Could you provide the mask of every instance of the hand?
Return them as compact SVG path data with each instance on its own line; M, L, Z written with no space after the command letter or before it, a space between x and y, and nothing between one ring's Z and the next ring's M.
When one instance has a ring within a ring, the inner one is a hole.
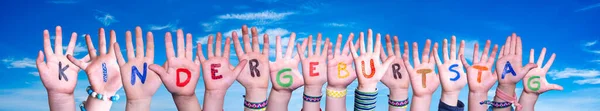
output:
M298 70L299 54L292 58L295 40L295 33L292 33L289 40L286 52L284 57L282 54L281 37L277 35L276 42L276 61L270 63L270 70L271 81L273 85L273 89L277 91L284 91L291 92L304 84L304 80Z
M431 96L438 87L440 82L438 78L440 77L433 71L435 67L434 62L434 58L430 57L434 55L430 51L431 40L427 39L421 60L420 62L419 58L418 45L415 41L413 44L413 60L415 67L413 68L410 64L408 60L408 53L404 53L403 57L405 61L404 62L410 76L413 92L414 96ZM433 46L437 48L437 43ZM408 44L405 44L405 47L408 47Z
M490 68L492 67L497 53L498 45L495 44L490 56L488 53L490 47L491 41L487 40L483 53L480 59L479 54L479 47L478 43L475 43L474 48L472 61L473 61L472 67L467 61L464 56L465 41L463 40L460 45L459 53L463 66L467 68L467 78L470 92L479 93L487 93L490 89L497 81L497 73L492 73Z
M342 39L343 38L341 34L338 34L338 36L337 41L335 45L336 49L335 48L335 53L330 53L334 51L333 50L327 51L329 52L328 57L328 72L327 80L328 88L333 88L333 89L338 91L345 90L349 84L353 82L356 78L356 74L355 69L351 67L354 59L353 58L349 53L349 48L352 47L358 48L358 44L354 45L351 45L351 41L353 40L354 34L351 33L343 48L343 50L340 50ZM327 47L332 50L331 45L331 44Z
M451 44L451 49L449 54L448 52L448 48L447 39L444 39L443 44L443 50L444 62L442 63L438 54L438 48L436 45L433 49L433 52L436 62L438 69L438 71L440 74L439 78L442 84L443 92L458 94L463 87L467 84L466 75L461 63L456 56L456 37L452 35Z
M122 77L122 81L124 84L125 93L128 101L144 101L145 103L149 103L155 93L160 86L161 85L161 81L157 74L153 71L148 70L148 65L153 64L154 56L154 42L153 35L150 31L146 34L147 40L146 54L144 57L144 48L142 30L139 26L135 28L136 42L136 48L134 53L134 47L132 41L132 36L130 31L126 31L126 44L127 58L128 62L126 62L121 52L120 47L118 43L114 44L115 49L117 58L121 71ZM148 105L148 110L150 104L146 104Z
M205 59L203 52L202 45L198 42L198 49L197 53L199 58L202 65L204 81L205 85L207 91L220 91L225 92L233 83L238 76L240 72L247 62L244 58L237 67L233 67L229 62L230 52L230 39L228 36L226 39L225 46L223 50L221 50L222 35L219 33L217 33L216 47L217 48L213 49L214 40L212 34L208 39L208 45L207 43L208 49L208 60Z
M547 81L546 76L546 74L549 69L552 65L555 58L556 54L553 53L549 60L546 63L543 67L537 67L532 69L531 71L527 72L526 76L523 79L523 86L524 90L522 90L526 93L541 94L548 91L553 90L563 90L563 87L557 84L551 84ZM546 48L543 48L541 52L537 62L537 66L542 66L546 52ZM531 49L529 63L532 64L534 63L534 49Z
M312 43L313 39L312 35L310 35L307 40L306 38L303 42L302 45L298 44L297 49L300 56L300 59L302 63L303 74L305 86L306 87L316 88L317 86L319 90L327 80L327 66L324 62L327 58L327 52L328 48L327 45L329 45L329 39L327 38L324 44L320 43L322 42L322 36L319 32L316 42L316 50L313 51L313 47ZM305 55L304 50L305 52L305 49L308 45L308 51L307 57L303 56ZM323 51L321 51L321 50L322 45L326 47L323 47ZM312 95L315 96L319 96L317 95Z
M72 95L77 82L77 75L81 68L75 66L72 62L68 60L66 55L72 55L76 44L77 34L73 32L65 55L63 55L62 40L62 30L60 26L56 26L55 46L55 51L52 50L48 30L44 30L44 51L39 51L36 63L41 80L49 94L54 93ZM89 56L85 56L81 61L89 61ZM44 57L46 57L46 62L44 62Z
M527 72L533 68L537 67L537 65L535 64L527 64L526 66L522 67L522 47L521 38L516 35L516 33L513 33L512 36L507 37L506 43L505 44L501 49L500 54L496 63L496 71L499 81L499 85L503 85L505 84L513 88L516 83L517 83L524 77Z
M261 102L267 99L266 95L269 84L269 46L269 39L267 34L264 34L263 39L264 40L263 45L264 50L261 53L258 40L258 31L254 26L251 30L252 34L252 48L250 44L250 39L248 33L248 28L245 24L243 27L242 25L242 30L244 46L245 50L242 50L242 46L240 44L239 38L236 32L233 32L232 35L235 49L238 60L249 60L247 67L243 67L241 74L237 77L237 81L241 83L246 89L246 100L252 102Z
M390 90L390 91L395 90L399 90L406 91L406 94L408 94L408 90L410 83L409 77L406 67L405 69L404 59L401 58L400 48L400 44L398 40L397 36L394 36L394 47L392 47L392 45L391 40L389 35L386 35L386 40L387 52L390 57L392 56L396 57L389 69L386 71L384 76L381 81L383 84L387 86ZM385 53L382 47L381 50L381 59L387 59L388 57ZM405 46L404 49L404 53L409 53L408 50L408 42L404 42Z
M352 55L354 59L356 71L358 77L359 85L359 90L366 92L372 92L376 91L376 86L377 84L385 74L385 70L387 70L392 62L395 58L395 56L391 56L382 64L379 56L381 49L381 37L378 33L376 37L376 42L377 43L373 44L372 30L370 28L367 33L368 37L368 41L367 48L365 48L364 39L364 34L361 32L360 34L359 43L361 51L359 56L355 47L350 47ZM354 45L353 41L351 44ZM362 64L359 66L358 64Z
M192 61L193 57L192 48L192 35L188 33L186 36L185 45L183 38L183 32L180 28L177 32L177 57L175 56L173 46L171 34L170 32L167 32L165 36L165 40L167 60L162 67L155 64L150 65L150 69L157 73L167 89L171 93L175 96L195 96L195 90L199 77L199 67L200 63L197 57L196 61Z

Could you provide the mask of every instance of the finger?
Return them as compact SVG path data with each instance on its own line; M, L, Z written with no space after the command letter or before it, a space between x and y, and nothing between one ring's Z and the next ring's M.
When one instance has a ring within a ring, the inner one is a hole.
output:
M401 56L404 56L402 58L404 61L404 65L407 69L408 71L412 71L413 69L412 65L410 63L408 53L405 53ZM416 67L416 64L415 65Z
M238 77L243 68L245 67L248 62L247 61L249 60L245 60L245 59L241 61L240 62L237 67L234 68L233 71L234 76L233 77L234 79Z
M498 49L498 45L496 44L495 44L491 54L490 57L491 58L488 58L487 62L488 66L492 66L494 62L494 60L497 58L495 58L497 54Z
M400 44L397 36L394 36L394 50L393 48L394 52L394 55L398 57L401 57L402 56L400 51L401 49L400 48Z
M55 30L55 48L54 50L56 55L63 55L62 42L62 30L61 26L57 26Z
M549 71L549 69L552 65L556 56L556 55L557 54L553 53L550 58L543 67L543 69L547 71L548 69Z
M307 40L308 52L308 56L312 56L314 54L312 40L313 42L313 38L312 35L309 35L308 39L305 39L306 42ZM304 54L299 55L302 56L304 56Z
M262 53L268 57L269 55L270 46L269 41L270 43L268 34L264 34L263 37L263 48Z
M201 60L200 62L201 58L198 56L197 55L195 61L194 59L194 64L199 65L201 65ZM203 61L204 61L204 60L203 59Z
M214 39L212 38L214 38L211 34L208 39L207 45L207 49L208 59L212 59L210 58L214 57L214 53L213 50L214 52L213 45Z
M170 32L166 32L165 37L165 42L166 52L167 58L172 58L176 57L174 53L172 38L172 36Z
M342 34L338 34L338 35L335 45L334 57L335 56L341 55L341 50L340 50L342 39Z
M532 49L530 49L529 62L527 63L534 63L535 59L534 61L534 55L535 51L532 47Z
M322 34L320 33L318 33L317 37L317 41L315 47L316 49L314 53L316 55L322 55L321 49L322 43Z
M538 67L536 64L532 63L527 63L529 64L525 65L519 74L525 74L531 70L532 69Z
M95 49L90 36L91 35L87 34L85 35L86 43L86 44L88 48L88 54L89 54L91 59L95 59L96 55L97 57L96 50L97 49ZM45 55L48 56L48 54ZM46 53L48 53L47 51Z
M481 56L480 62L486 62L488 55L491 43L490 39L489 41L488 39L486 42L486 46L485 44L483 52Z
M141 58L145 57L144 56L144 51L143 36L142 34L143 32L141 28L142 27L137 26L135 30L137 31L135 31L136 37L136 57Z
M421 63L419 59L418 45L417 42L413 42L413 63L415 66L419 66L420 62ZM406 60L408 59L403 59Z
M359 36L359 39L358 43L360 46L360 51L361 55L366 54L366 49L364 41L364 34L362 31Z
M405 41L404 44L404 54L409 54L409 45L407 41ZM410 60L403 59L403 60L408 61ZM399 52L398 54L400 54Z
M463 41L462 39L459 47L458 53L459 57L460 55L464 55L465 43L464 39ZM451 58L452 60L452 57Z
M77 33L73 32L71 36L70 41L67 47L66 54L67 55L73 55L74 51L75 46L76 48Z
M193 54L193 50L192 37L191 33L187 33L186 35L185 46L185 50L186 58L190 60L193 60L193 58L195 55Z
M108 50L108 54L113 56L114 58L114 48L112 44L116 43L116 32L113 30L111 30L110 33L109 37L110 36L108 47L109 48Z
M291 33L290 38L288 42L286 53L285 58L292 58L293 53L294 45L296 39L296 35L293 31L292 34Z
M453 35L451 39L451 43L450 46L451 44L450 48L451 46L450 51L450 57L449 59L453 60L457 60L456 45L456 37Z
M536 65L541 67L545 57L546 52L546 48L545 47L543 48L542 49L539 56L537 63L538 64Z
M234 46L236 53L237 56L242 56L244 53L245 55L245 53L242 48L240 43L239 38L237 34L237 32L233 31L232 34L231 34L233 38L232 37L234 44Z
M557 90L562 91L563 89L563 87L557 84L549 84L548 86L550 90Z
M435 61L438 67L441 67L443 63L442 62L439 57L438 50L438 43L436 43L438 42L434 43L433 52L434 53L432 53L435 59ZM446 62L448 61L443 61ZM444 41L446 41L445 39Z
M427 63L432 62L434 61L429 61L430 50L431 44L431 40L428 39L426 42L425 46L423 50L422 58L421 58L423 63Z
M375 47L373 50L375 55L379 55L377 54L381 53L381 50L380 50L382 46L381 41L381 36L378 32L376 35L374 47Z
M511 39L512 41L511 36L508 36L506 42L504 46L506 47L506 48L503 53L505 55L511 54L510 53L512 48L511 47L511 42L512 44Z
M328 38L326 38L326 40L323 46L324 49L323 50L320 55L323 56L325 56L326 58L328 50L330 50L330 47L329 49L328 44L330 44L330 39Z
M276 36L276 59L282 58L282 51L281 40L281 36L277 35L279 36ZM237 51L236 52L237 54ZM239 54L238 55L239 57Z
M368 29L367 34L367 43L368 41L367 46L367 53L373 53L373 34L371 29Z
M78 60L71 55L67 55L68 60L70 61L77 66L82 69L86 69L88 65L88 64L83 62L79 60Z
M151 64L149 67L150 71L151 70L160 76L160 78L167 78L165 77L169 75L168 74L166 70L162 67L158 65L154 64Z
M198 60L198 58L201 63L202 62L206 61L206 60L203 49L201 43L197 43L197 47L198 45L197 50L197 56L199 57L195 60Z
M518 55L522 55L522 46L521 37L517 36L516 41L516 54Z
M385 37L386 41L386 47L385 47L387 50L387 55L395 55L393 51L394 49L394 47L392 45L392 41L389 34L386 34L386 39ZM381 50L382 48L381 53L385 55L385 50L384 52L382 47Z
M352 33L350 33L348 38L346 39L348 39L345 44L343 49L342 50L341 54L339 55L346 55L346 56L350 54L348 53L350 49L350 47L354 47L355 46L351 44L352 39L353 41L354 34ZM355 48L357 48L356 46Z
M185 53L186 55L185 49L184 34L182 30L183 29L178 29L176 33L177 39L176 37L177 47L177 55L175 55L179 58L186 58L186 57Z
M120 49L120 47L118 43L114 43L116 44L113 44L115 48L115 51L117 52L115 52L118 64L120 65L118 66L122 66L126 63L123 57L122 53ZM131 60L133 59L129 59L127 60Z
M48 30L44 30L43 33L44 50L45 55L49 57L53 57L51 56L54 55L53 49L52 49L50 41L50 36ZM88 46L89 48L89 45Z
M130 31L126 31L126 46L127 56L128 60L131 60L135 58L133 45L132 40L132 36Z
M228 61L230 57L230 43L231 45L230 41L231 43L230 37L226 37L225 45L224 48L223 52L224 52L222 56L226 58Z
M476 42L474 45L473 56L472 60L473 64L476 64L480 62L479 53L479 44Z
M516 54L517 50L516 51L517 44L516 37L517 39L516 33L513 33L511 39L511 45L510 54Z
M352 56L354 57L352 58L358 58L359 57L356 51L356 48L355 47L350 47L350 51ZM352 46L354 46L354 44L351 40L350 43Z
M154 58L154 48L155 50L154 42L154 38L152 32L148 32L146 36L147 37L146 52L146 57L150 58L152 61Z
M40 51L42 50L38 51L38 56L36 60L36 65L40 73L41 72L47 72L48 68L46 63L44 61L44 55L42 51Z
M332 45L330 42L327 46L329 50L327 52L327 56L329 60L330 60L334 58L334 54L332 53L334 53L332 49ZM338 49L339 51L339 48Z
M500 51L499 52L498 58L502 58L504 54L505 47L503 46L502 46Z
M434 55L433 51L430 51L429 56L428 54L429 58L428 56L429 60L428 59L429 63L432 63L436 61L434 60L435 58L431 56L434 56L433 53ZM436 52L435 55L438 55ZM436 43L437 43L437 42L436 41Z
M253 52L260 52L260 50L258 38L258 32L256 28L257 27L252 27L251 32L252 36L252 40Z
M471 67L470 66L463 54L460 54L459 56L461 60L461 62L465 68Z
M90 57L91 56L87 55L78 60L85 62L89 62L90 61Z
M448 50L448 43L447 39L444 39L443 42L442 47L443 51L442 49L443 56L444 58L443 57L444 62L449 61L450 57L449 59ZM437 52L436 55L438 55Z
M243 25L242 28L242 34L244 45L244 51L246 51L246 53L253 52L252 48L251 50L250 39L248 33L248 27L245 25Z
M99 52L102 56L102 54L106 54L107 50L106 49L106 45L105 30L102 28L100 28L99 31L99 48L100 52Z
M380 53L379 56L380 54L380 59L382 60L386 60L387 58L386 54L384 53ZM384 52L383 49L384 48L380 49L382 52ZM395 55L391 55L389 56L393 56Z
M305 52L304 54L305 50L306 46L307 48L308 42L307 44L308 40L307 42L305 38L305 41L302 42L302 44L296 44L297 46L297 52L300 58L300 60L304 60L306 58L305 56ZM310 56L312 55L307 55Z
M220 32L217 33L216 43L215 46L216 44L215 55L217 57L222 57L222 52L223 50L221 48L222 36Z
M382 71L383 70L387 70L388 67L389 69L390 64L397 58L394 56L392 56L390 57L384 61L382 65L383 67ZM378 76L375 78L381 78L386 74L384 73L383 73L379 75L375 75Z

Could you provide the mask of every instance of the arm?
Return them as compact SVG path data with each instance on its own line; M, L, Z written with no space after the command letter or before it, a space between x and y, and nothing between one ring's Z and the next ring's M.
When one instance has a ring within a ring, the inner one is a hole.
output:
M347 86L353 82L356 78L356 74L355 70L351 66L353 62L353 58L349 53L349 47L353 47L357 48L355 44L355 46L350 45L354 35L350 34L342 51L341 48L342 38L343 38L341 34L338 34L337 41L335 45L335 49L332 48L331 44L328 45L329 49L333 50L328 51L328 62L327 83L326 109L327 111L334 110L346 110L346 104Z
M267 100L267 94L269 78L269 46L269 40L268 35L265 34L263 37L263 43L264 47L261 53L258 41L258 31L254 26L251 30L252 34L252 47L250 47L250 40L248 32L248 27L245 25L242 26L242 31L244 43L246 50L244 51L240 43L237 33L233 32L232 35L236 54L239 60L249 60L248 65L242 68L241 74L237 77L237 81L244 86L246 90L245 97L245 102L256 103L261 103ZM245 111L252 111L251 109L245 106Z
M494 45L494 46L490 55L488 55L489 48L491 45L491 41L487 40L483 53L480 59L479 54L479 44L475 42L473 53L473 59L472 57L473 62L472 66L469 64L464 56L465 41L463 40L460 45L459 54L461 61L463 65L467 70L467 79L469 87L468 104L468 111L483 111L488 109L488 104L480 104L480 102L486 101L488 92L492 86L496 83L497 79L496 73L492 73L490 68L492 67L495 59L498 48L498 45Z
M319 101L308 101L304 99L303 106L302 110L309 111L316 111L320 110L320 101L322 97L322 93L321 89L327 80L327 65L325 61L327 60L327 55L329 42L329 38L326 39L325 43L322 44L322 36L319 32L316 42L317 42L315 46L316 50L312 51L313 47L312 42L313 39L312 35L308 37L308 39L303 42L302 46L298 45L298 54L300 55L300 59L302 63L302 69L305 84L303 98L309 98L317 99ZM308 47L308 51L307 57L304 56L306 47ZM322 52L321 50L321 46L325 46Z
M524 89L519 100L519 102L523 107L522 111L534 111L536 101L538 100L539 95L545 92L552 90L560 90L558 91L564 90L562 86L556 84L552 84L547 81L546 76L547 72L553 63L556 55L554 52L548 61L543 67L539 67L535 68L528 72L527 73L525 77L523 79L523 85ZM538 66L542 66L546 52L546 48L543 48L538 59L537 64ZM534 60L534 49L531 49L529 63L533 64Z
M271 81L273 85L268 101L268 105L267 111L284 111L288 109L288 105L292 92L304 84L304 81L302 77L297 68L300 60L299 55L300 54L296 54L294 58L292 53L294 48L295 38L295 33L291 33L285 57L282 53L281 41L281 37L279 36L276 37L276 62L271 62L269 66L271 70L270 75Z
M433 71L435 67L435 63L433 55L434 53L430 51L431 44L431 40L427 39L421 60L419 60L418 49L418 45L415 41L413 44L413 60L415 67L413 68L408 61L403 61L410 75L412 86L413 94L411 107L411 111L422 111L429 110L431 102L433 92L437 89L440 83L439 76ZM408 60L408 53L404 53L403 57L404 60ZM437 48L437 43L433 46ZM405 47L408 47L408 44L405 44Z

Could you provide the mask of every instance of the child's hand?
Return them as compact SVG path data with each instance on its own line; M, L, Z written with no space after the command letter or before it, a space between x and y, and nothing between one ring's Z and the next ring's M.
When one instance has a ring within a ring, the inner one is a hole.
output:
M463 66L467 68L467 76L469 88L470 92L479 93L487 93L494 84L496 83L497 79L496 73L492 73L490 68L492 67L495 59L498 48L498 45L494 45L491 55L487 55L490 47L491 41L487 40L485 47L482 55L480 59L479 54L479 44L475 42L472 61L474 62L471 67L464 56L465 41L461 41L459 52L460 56Z
M282 54L281 37L277 35L276 42L276 61L270 63L270 76L273 87L274 90L279 91L291 92L304 84L304 81L302 76L299 72L297 68L299 63L300 57L299 59L299 54L294 54L296 55L292 59L294 46L296 36L295 33L292 33L289 40L286 52L284 57Z
M525 65L527 66L522 66L522 47L521 38L519 37L514 33L513 32L512 36L507 37L506 43L505 44L501 49L500 54L496 63L496 71L499 81L499 85L501 86L505 85L510 87L514 87L514 85L520 81L526 74L530 70L533 68L538 67L536 64L532 64L532 63Z
M237 81L241 83L246 89L246 97L251 99L249 101L264 101L269 84L269 46L269 40L268 35L265 34L263 37L263 49L261 53L258 38L259 38L258 31L254 26L251 30L252 38L252 45L251 47L250 38L248 32L248 28L245 24L242 28L243 41L244 45L244 51L240 43L239 38L236 32L232 33L236 54L241 63L242 60L247 60L247 66L242 68L241 74L237 77ZM257 95L252 94L253 92L257 92ZM256 99L258 100L251 100Z
M420 62L419 58L418 45L415 41L413 44L413 61L415 66L414 68L410 65L409 60L408 53L403 53L404 63L410 75L413 92L414 96L431 96L438 87L440 82L439 80L439 76L433 71L435 67L434 62L433 54L430 50L431 44L431 40L427 39L421 60ZM437 48L437 43L433 46ZM405 44L405 47L408 47L408 44Z
M367 34L368 36L368 43L365 48L364 35L361 31L359 41L360 49L360 57L357 53L357 49L354 47L350 47L352 55L354 59L356 71L359 83L358 91L359 90L366 92L372 92L376 91L376 85L382 78L385 74L385 72L389 67L391 63L395 60L395 56L391 56L382 64L380 59L381 47L381 38L380 34L376 34L376 42L374 45L373 42L372 29L369 29ZM353 41L350 43L354 45Z
M381 81L383 84L387 86L390 90L391 91L397 89L409 91L407 89L409 88L410 82L409 76L406 68L404 63L404 59L401 58L400 48L400 44L397 37L398 36L394 36L394 47L392 47L392 45L391 40L389 35L386 35L386 44L389 57L395 57L396 57L392 64L388 69L385 74ZM385 59L389 58L385 54L383 49L382 47L380 57L381 55L381 59ZM408 53L408 42L405 42L404 53Z
M358 44L356 45L351 45L351 42L354 36L355 35L351 33L343 48L343 50L340 50L341 46L342 38L343 38L341 34L338 34L337 43L336 41L335 47L335 51L332 50L328 51L328 66L327 64L328 69L327 80L328 88L332 88L337 91L344 90L345 90L350 83L355 80L357 75L356 74L355 69L351 67L354 59L352 57L349 53L349 47L353 47L357 48ZM332 49L331 44L328 45L329 49Z
M214 43L214 39L212 35L208 38L207 50L208 56L208 60L206 60L204 56L202 47L200 43L198 43L198 56L202 65L205 86L207 91L217 91L225 93L227 89L231 86L240 73L241 69L247 64L247 60L243 60L239 63L237 67L233 67L229 62L230 52L230 38L228 37L226 38L225 47L222 51L221 47L222 37L221 33L218 33L216 39L216 44ZM213 48L213 44L217 45Z
M447 93L456 94L457 98L460 91L467 83L466 75L462 65L456 55L456 37L452 35L450 47L451 45L450 53L448 53L448 48L447 39L444 39L443 44L443 56L444 62L442 63L438 54L438 49L437 45L434 47L433 52L436 62L438 69L439 74L440 72L439 78L442 84L443 92L443 93Z
M315 48L317 49L313 51L313 47L312 43L313 37L311 35L303 41L302 45L298 44L297 48L300 59L302 63L303 74L305 86L305 92L307 88L308 89L314 88L319 90L319 94L321 93L320 90L327 80L327 70L326 65L328 47L329 43L329 39L327 37L326 42L322 44L322 35L318 34ZM308 53L306 58L304 52L308 45ZM321 46L325 46L322 52L321 50ZM311 95L314 96L319 96L317 95Z
M547 91L554 90L563 90L563 87L557 84L551 84L546 80L546 76L547 72L552 65L554 61L556 54L553 53L549 60L546 63L543 67L541 67L546 53L546 48L543 48L538 59L537 64L538 67L534 68L528 72L527 71L527 75L523 78L523 82L524 92L527 93L541 94ZM534 62L534 49L531 49L530 54L529 64L533 64Z

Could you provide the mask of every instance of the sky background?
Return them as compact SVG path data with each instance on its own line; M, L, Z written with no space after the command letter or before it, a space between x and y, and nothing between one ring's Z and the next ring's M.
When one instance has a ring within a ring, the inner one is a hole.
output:
M241 25L257 26L261 34L269 34L273 48L275 36L280 35L286 41L291 32L297 32L299 42L308 36L322 32L325 37L335 38L340 33L346 36L351 32L357 33L371 28L377 33L397 35L401 41L419 42L421 47L427 38L439 43L455 34L459 40L465 40L467 44L467 52L471 52L474 43L484 43L488 38L494 44L503 44L507 36L514 32L522 37L524 54L528 55L531 48L536 49L536 57L543 46L547 48L548 54L556 53L557 57L548 74L548 82L563 85L564 91L552 91L542 94L535 107L540 111L593 110L600 102L600 73L599 69L600 63L600 26L600 0L536 0L532 1L508 0L490 2L477 0L463 0L459 1L443 0L400 0L388 1L374 0L369 2L341 0L330 1L312 0L246 0L232 1L228 0L212 1L183 0L9 0L3 0L0 9L2 15L0 31L2 40L0 42L0 70L3 74L0 78L0 110L48 110L47 95L36 69L35 60L38 50L42 50L42 31L47 28L54 36L54 27L60 25L64 29L63 45L67 46L70 32L76 32L80 35L75 52L76 57L82 57L88 53L82 34L91 34L92 39L97 46L97 31L101 26L108 30L116 30L118 41L124 42L125 31L134 30L135 26L141 26L144 31L151 31L155 34L156 53L155 61L162 64L165 60L164 33L182 29L187 33L192 33L194 42L206 43L207 35L222 32L228 35L235 30L240 30ZM237 82L230 87L225 98L225 110L230 111L242 110L244 88ZM153 98L151 110L176 110L169 92L162 85ZM86 98L85 87L89 85L86 75L81 71L78 78L78 83L74 94L77 106ZM378 84L379 92L377 110L387 110L387 95L390 91L382 84ZM289 104L289 110L299 110L302 106L302 93L304 89L300 88L294 92ZM357 85L356 81L348 87L347 105L348 110L352 110L353 92ZM433 95L431 107L435 111L439 102L441 87ZM196 94L202 104L204 88L203 81L199 81ZM123 99L113 104L112 110L124 110L126 101ZM459 99L467 103L468 86L460 92ZM488 94L490 100L495 93L495 86ZM516 93L520 95L522 84L518 84ZM238 59L232 56L232 63L237 64ZM324 99L320 104L324 110L325 104ZM122 89L119 95L125 95ZM525 55L524 61L529 61Z

